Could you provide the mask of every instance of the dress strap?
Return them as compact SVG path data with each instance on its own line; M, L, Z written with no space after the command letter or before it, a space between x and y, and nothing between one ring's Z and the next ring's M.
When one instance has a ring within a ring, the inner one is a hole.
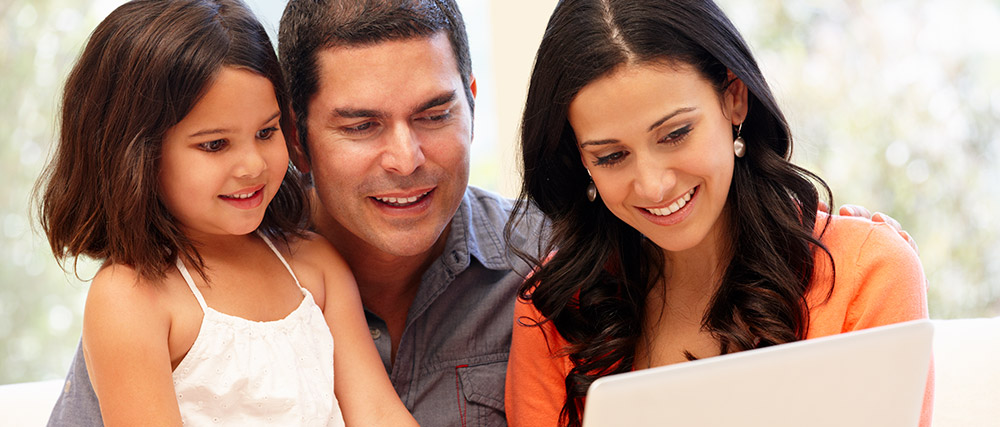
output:
M262 233L258 232L259 236L275 254L291 275L297 286L302 290L302 287L293 271L288 264L285 259L268 238Z
M176 260L176 265L182 276L187 284L191 290L202 308L203 312L207 312L207 306L201 293L198 289L193 280L189 272L186 268L179 255Z

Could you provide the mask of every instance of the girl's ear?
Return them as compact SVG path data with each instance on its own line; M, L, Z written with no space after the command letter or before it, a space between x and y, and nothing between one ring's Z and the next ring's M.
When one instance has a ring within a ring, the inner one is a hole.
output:
M287 129L283 129L289 147L289 155L292 162L299 171L304 174L308 174L311 170L308 158L297 133L296 119L293 113L289 121L292 124Z
M740 125L746 118L748 111L748 89L744 83L730 71L728 71L728 78L730 82L723 95L724 107L734 126Z

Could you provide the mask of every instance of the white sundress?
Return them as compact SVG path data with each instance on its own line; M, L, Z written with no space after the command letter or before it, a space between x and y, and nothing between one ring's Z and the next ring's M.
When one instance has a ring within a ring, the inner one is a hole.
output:
M266 237L260 235L290 273L303 294L302 303L284 318L265 322L253 321L219 312L207 306L202 295L182 261L178 258L177 267L201 306L204 316L199 333L192 347L173 373L173 384L184 424L192 426L228 425L233 426L344 426L344 422L334 391L333 355L334 343L323 314L308 290L302 287L286 261Z

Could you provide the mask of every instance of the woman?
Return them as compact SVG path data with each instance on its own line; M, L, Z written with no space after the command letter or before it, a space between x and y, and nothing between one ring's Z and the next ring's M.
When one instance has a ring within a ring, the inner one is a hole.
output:
M832 198L822 179L789 162L793 142L786 121L745 42L725 15L709 0L564 0L557 5L537 54L522 123L523 189L516 216L537 205L552 221L552 237L545 261L521 254L537 267L521 288L507 378L506 403L510 425L580 425L586 387L602 376L927 317L925 280L917 256L889 226L855 218L837 218L817 211L821 195ZM930 424L930 385L925 398L922 425Z

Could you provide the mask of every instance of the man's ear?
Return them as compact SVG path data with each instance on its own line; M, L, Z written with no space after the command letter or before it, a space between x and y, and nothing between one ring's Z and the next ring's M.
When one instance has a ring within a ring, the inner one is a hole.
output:
M307 175L311 170L310 165L298 133L296 124L296 118L293 112L293 114L289 121L290 125L284 132L290 147L289 156L291 161L300 172Z
M730 82L725 90L724 97L724 105L728 112L733 125L737 126L745 120L748 113L748 89L744 83L730 71L728 71L728 78Z

